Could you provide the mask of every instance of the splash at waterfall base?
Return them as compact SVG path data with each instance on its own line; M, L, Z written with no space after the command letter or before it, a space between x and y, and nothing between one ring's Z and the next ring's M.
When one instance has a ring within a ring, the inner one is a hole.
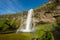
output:
M21 29L17 32L34 32L36 30L34 29Z
M28 12L28 13L25 25L25 29L21 29L20 27L17 31L18 32L34 32L35 30L35 28L31 25L33 24L34 25L32 22L33 16L32 18L33 14L33 9L30 9Z

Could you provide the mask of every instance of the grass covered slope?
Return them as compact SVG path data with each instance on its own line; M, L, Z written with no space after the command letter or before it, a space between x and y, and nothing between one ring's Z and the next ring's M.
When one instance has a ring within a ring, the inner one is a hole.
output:
M52 37L51 40L54 39L53 34L50 32L53 28L52 24L47 24L49 25L45 24L43 25L37 25L36 27L36 31L31 33L23 33L19 32L21 33L16 33L4 34L0 34L0 40L32 40L34 38L38 38L40 40L48 40L51 36ZM48 34L47 37L47 39L43 36L46 36L46 32ZM49 38L49 36L50 36L50 37Z

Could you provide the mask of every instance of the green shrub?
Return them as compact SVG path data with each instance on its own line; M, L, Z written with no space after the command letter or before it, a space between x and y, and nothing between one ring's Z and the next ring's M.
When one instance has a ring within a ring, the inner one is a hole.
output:
M3 25L2 26L2 31L6 31L9 27L9 26L5 24Z
M42 36L42 40L54 40L53 34L51 32L47 32Z
M48 4L45 6L49 9L53 9L55 6L55 4L54 4L50 3L52 4Z

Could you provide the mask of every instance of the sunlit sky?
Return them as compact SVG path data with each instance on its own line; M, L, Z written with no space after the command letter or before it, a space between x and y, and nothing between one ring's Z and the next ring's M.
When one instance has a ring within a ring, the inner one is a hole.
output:
M31 8L35 8L42 5L43 4L49 1L47 0L0 0L0 15L9 13L13 13L20 12L31 9Z

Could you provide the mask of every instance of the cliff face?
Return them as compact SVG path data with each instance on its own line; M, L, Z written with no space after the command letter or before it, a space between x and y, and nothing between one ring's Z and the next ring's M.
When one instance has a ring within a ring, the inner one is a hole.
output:
M60 5L59 5L59 2L58 3L57 2L55 2L56 0L55 1L52 1L53 0L49 1L49 2L35 9L34 9L35 12L34 16L35 15L35 20L39 19L39 23L43 22L43 23L52 23L55 22L57 20L54 18L54 16L59 16L60 15ZM34 21L37 22L37 21ZM59 1L59 0L58 0Z
M45 4L39 7L35 8L34 8L33 21L36 25L41 24L50 24L55 22L57 20L53 17L56 16L60 16L60 6L59 2L51 1L50 1ZM2 31L10 30L12 30L10 29L15 30L21 26L22 23L23 27L26 21L28 11L22 11L24 12L20 12L15 14L9 14L1 15L0 18L0 29L2 29ZM60 26L59 22L60 24L59 20L60 22L60 18L56 18L58 19L58 23Z
M43 5L34 9L34 14L33 18L35 23L52 23L56 21L56 19L52 16L56 16L60 15L60 4L59 6L60 2L59 0L50 0L50 1ZM27 16L27 11L25 11L20 13L14 14L10 14L12 15L7 14L7 15L0 16L0 20L3 19L7 19L11 20L15 18L17 21L17 19L21 19L22 16L25 20Z

